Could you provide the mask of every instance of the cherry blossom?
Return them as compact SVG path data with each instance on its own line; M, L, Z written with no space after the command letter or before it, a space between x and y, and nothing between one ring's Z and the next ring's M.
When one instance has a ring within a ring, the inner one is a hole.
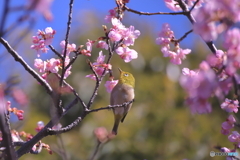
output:
M105 54L104 56L101 50L99 53L99 55L96 61L92 64L94 69L97 74L97 75L102 76L103 73L105 69L111 69L112 66L109 64L107 64L103 61L105 61ZM93 80L96 80L96 76L94 74L90 74L90 75L85 76ZM108 72L107 70L106 72Z
M228 135L230 132L230 128L231 130L234 126L234 124L236 121L233 115L230 115L226 120L226 121L222 123L222 128L221 133L225 135Z
M66 50L66 56L69 56L70 53L76 50L76 46L73 42L73 44L68 44ZM60 46L63 48L62 53L63 55L64 53L64 51L66 43L64 39L63 41L60 42Z
M238 100L231 100L227 98L224 100L226 101L221 104L221 108L225 110L227 112L233 112L237 113L238 111L239 104L238 106L239 103Z
M115 50L118 55L120 55L121 58L127 63L131 61L132 59L136 59L138 56L138 54L135 50L131 49L127 48L129 47L119 47Z
M236 143L238 148L240 147L240 134L236 131L232 131L232 134L228 136L229 141L235 143Z
M111 93L112 90L118 82L118 80L112 80L110 81L106 81L105 86L107 90L108 93Z
M161 45L161 52L162 52L164 57L170 57L170 61L174 64L176 64L178 65L182 63L182 60L186 58L186 55L190 53L192 51L189 49L184 49L180 48L179 43L176 43L174 40L174 33L170 28L169 24L165 23L164 25L163 23L162 29L158 35L159 37L156 38L156 44ZM171 44L172 42L174 47L171 47Z
M38 36L33 36L32 39L33 45L31 45L31 49L33 49L37 51L37 56L40 57L40 53L42 52L43 53L47 53L49 49L46 46L51 44L52 43L53 37L55 34L57 32L50 27L47 27L45 30L45 31L38 30L37 35Z

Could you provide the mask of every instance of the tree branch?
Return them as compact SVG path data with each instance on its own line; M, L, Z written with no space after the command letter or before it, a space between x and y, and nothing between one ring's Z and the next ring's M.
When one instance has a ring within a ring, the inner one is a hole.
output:
M7 110L6 106L6 102L4 98L4 93L3 88L4 87L0 86L0 128L2 135L3 140L2 141L2 145L7 149L5 149L3 154L4 154L5 159L12 160L16 160L17 158L14 148L11 135L9 119L8 119L6 114Z
M147 16L154 15L183 15L186 13L182 12L172 12L168 13L164 12L154 12L156 13L143 12L132 9L128 8L130 7L124 6L123 9L128 11L134 13L141 15L149 15Z
M12 55L15 60L16 61L20 63L28 73L32 75L46 90L49 95L53 98L54 98L53 95L53 91L50 85L37 73L29 66L15 50L10 46L6 40L1 37L0 38L0 43L2 43L10 54Z

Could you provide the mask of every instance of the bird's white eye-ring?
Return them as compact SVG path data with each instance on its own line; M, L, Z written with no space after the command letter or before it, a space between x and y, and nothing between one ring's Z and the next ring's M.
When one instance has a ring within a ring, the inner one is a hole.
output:
M123 75L126 77L130 76L126 73Z

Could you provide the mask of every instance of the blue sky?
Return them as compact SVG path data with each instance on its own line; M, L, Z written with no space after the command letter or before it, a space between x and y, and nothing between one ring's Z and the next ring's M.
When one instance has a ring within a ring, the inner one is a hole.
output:
M43 30L47 27L51 27L57 31L57 34L54 39L58 39L54 45L59 45L59 43L63 38L65 34L66 30L66 25L68 16L69 8L69 0L54 0L53 4L52 4L51 8L54 18L52 22L48 22L39 14L35 13L35 18L38 20L34 27L32 33L34 33L39 29ZM172 29L175 33L176 37L177 38L181 37L185 32L189 30L190 23L185 16L178 16L165 15L143 16L145 15L140 16L133 13L126 13L125 18L129 16L130 17L139 21L139 22L146 23L146 22L152 25L153 31L156 35L153 39L155 39L159 30L160 30L163 23L170 23ZM81 26L78 22L82 20L79 19L79 15L88 12L93 12L101 16L103 24L99 24L99 26L105 24L104 20L104 16L108 14L108 10L112 9L116 7L115 0L75 0L74 3L73 13L73 17L74 27L79 27L80 29L87 26ZM163 0L130 0L130 3L127 4L128 7L138 11L149 12L171 12L164 4ZM11 0L11 6L17 6L25 4L29 1L27 0ZM12 24L16 19L20 12L12 13L8 18L8 25ZM194 36L190 36L180 44L191 48L192 37ZM6 38L11 42L11 40L14 36L10 36ZM6 69L0 69L0 73L5 72L6 74ZM3 50L3 46L0 46L0 55ZM3 5L4 0L0 1L0 6L4 6ZM2 81L3 76L1 76L0 81ZM2 11L0 11L0 16L1 18ZM88 18L83 15L80 17ZM31 41L29 36L27 40ZM9 58L11 61L12 63L12 58Z

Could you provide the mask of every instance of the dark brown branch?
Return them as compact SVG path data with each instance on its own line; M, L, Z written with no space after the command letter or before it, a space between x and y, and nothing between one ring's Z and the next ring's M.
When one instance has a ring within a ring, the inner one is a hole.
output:
M76 97L65 109L64 114L60 115L59 117L55 117L55 119L53 119L50 121L49 121L47 125L30 140L26 142L22 145L20 149L17 150L18 159L19 158L23 155L29 152L33 146L37 143L43 138L49 135L53 135L51 134L49 134L48 130L54 126L54 125L58 123L61 118L69 111L71 107L77 103ZM80 122L76 122L76 124L74 125L76 125ZM77 121L76 119L75 121Z
M192 30L191 30L187 32L180 38L172 41L179 43L180 42L185 38L191 33L194 31Z
M97 141L97 144L93 154L91 158L90 159L90 160L94 160L95 156L96 156L98 151L99 151L100 147L101 144L103 144L99 141Z
M87 107L86 105L75 90L72 86L65 81L63 81L63 84L67 86L73 93L78 100L84 108L85 111ZM60 78L60 75L58 74L55 75L59 77L57 78ZM68 108L67 106L65 109ZM64 114L66 114L65 112Z
M164 12L154 12L156 13L143 12L131 9L126 6L125 5L123 9L127 10L127 11L141 15L149 15L147 16L154 15L183 15L186 13L182 12L172 12L168 13Z
M199 1L200 0L196 0L193 5L189 12L191 12L195 7Z
M4 87L0 86L0 128L2 135L2 145L6 148L3 154L4 154L4 159L12 160L16 160L17 158L14 148L11 135L11 131L10 126L9 119L8 119L6 114L7 110L6 106L6 102L4 98L4 93L3 88Z
M76 118L78 119L74 119L76 120L69 125L63 128L57 130L49 128L47 129L48 135L54 135L63 133L69 131L75 127L81 122L83 118L81 116L79 117Z
M116 108L124 107L134 102L134 98L132 101L126 102L122 104L112 105L108 105L107 107L103 107L95 109L94 109L87 111L88 114L92 112L97 112L101 110L106 110Z
M78 56L79 55L77 55L73 57L69 63L65 68L65 71L75 62Z
M67 29L65 39L65 46L63 56L62 67L62 71L61 78L59 84L60 88L63 84L64 75L66 71L65 66L65 62L67 51L67 47L69 43L69 35L71 27L72 19L73 8L73 4L74 0L70 0L69 7L69 12L68 16Z
M37 73L29 66L15 50L10 46L6 40L1 37L0 38L0 43L2 43L10 54L12 55L15 60L16 61L20 63L28 73L32 75L46 90L49 95L53 98L54 98L53 95L53 91L50 85Z
M87 106L87 107L89 110L94 100L97 95L98 90L103 78L107 72L105 71L107 71L106 68L105 68L102 74L99 79L100 80L96 82L96 85L93 93ZM109 64L113 54L113 50L115 49L112 49L111 44L109 38L106 39L106 42L108 45L109 56L107 60L106 64ZM106 37L109 37L108 36L108 35L106 32Z
M185 16L189 19L192 24L194 24L196 22L194 18L188 8L186 4L181 0L177 0L177 1L179 5L183 11ZM205 42L211 51L211 52L215 54L217 50L215 46L212 41L208 42L205 41Z
M62 55L57 51L55 49L52 45L49 45L49 48L61 59L63 59Z

